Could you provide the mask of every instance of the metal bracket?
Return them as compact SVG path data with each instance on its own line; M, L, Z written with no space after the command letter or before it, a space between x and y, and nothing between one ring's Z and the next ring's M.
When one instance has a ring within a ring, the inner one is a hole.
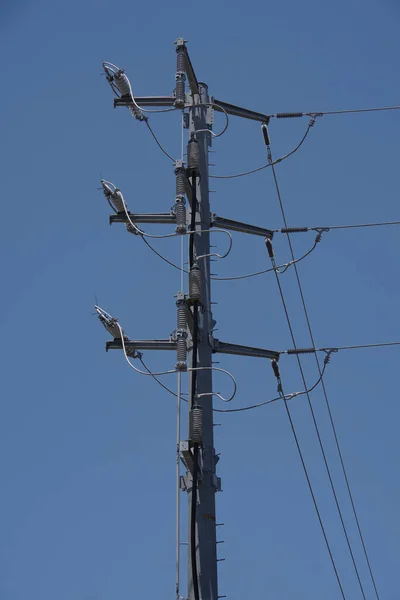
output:
M214 104L214 109L221 112L224 112L224 110L229 114L240 117L264 123L264 122L268 123L271 115L268 115L250 110L242 107L221 101L214 98L211 100Z
M136 214L128 212L129 216L133 223L161 224L176 224L176 215L171 212L169 213L141 214ZM128 217L124 211L119 213L110 215L109 220L110 224L115 223L129 223Z
M125 346L128 353L135 350L176 350L176 341L169 339L167 340L125 340ZM122 350L122 344L121 339L115 338L114 340L106 342L106 351L118 349L116 350Z
M268 229L245 223L238 221L233 220L218 216L214 212L211 216L211 220L210 227L218 227L233 231L245 233L253 235L261 236L265 238L272 239L273 237L273 231Z
M279 360L280 353L278 351L242 345L227 343L211 337L210 342L214 353L219 353L245 356L262 358Z
M193 474L193 455L190 448L189 443L188 441L180 441L180 458L187 470L192 474Z
M173 96L151 96L139 97L135 96L135 102L140 106L168 107L174 107L174 103L175 99ZM130 97L123 97L119 98L114 98L114 108L121 106L127 107L131 106L135 106Z

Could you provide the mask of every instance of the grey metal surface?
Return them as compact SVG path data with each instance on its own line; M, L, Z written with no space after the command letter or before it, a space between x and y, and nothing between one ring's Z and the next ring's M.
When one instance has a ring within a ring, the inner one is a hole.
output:
M138 105L146 107L148 106L159 107L174 107L175 98L172 96L151 96L139 97L135 96L135 100ZM114 107L125 106L134 106L133 102L127 97L125 98L114 98Z
M240 117L261 122L268 122L270 117L270 116L265 114L254 111L235 105L228 103L215 99L213 99L214 107L215 110L222 112L226 111L229 114Z
M176 350L177 343L173 340L125 340L125 346L128 353L134 350ZM114 340L106 342L106 351L115 349L120 350L122 349L122 343L120 339L114 339Z
M278 351L242 345L223 342L217 339L214 339L212 344L214 353L219 353L245 356L278 360L280 355Z
M249 224L218 216L214 214L211 217L211 221L210 225L230 230L264 237L273 238L273 231L268 229Z
M218 600L217 570L215 494L220 483L216 476L216 462L214 445L212 396L204 396L197 399L203 410L203 443L200 462L201 468L198 489L197 529L197 567L201 600ZM198 342L198 366L205 367L212 367L212 349L208 342L212 327L210 276L210 259L206 258L201 260L203 297L199 323L201 331ZM198 133L197 137L200 147L200 165L201 177L197 180L196 230L205 230L209 229L210 217L208 167L208 133ZM192 107L190 111L190 132L207 128L205 107ZM197 394L209 393L212 391L212 370L198 370L197 375ZM197 256L210 254L210 233L206 232L194 235L195 252ZM188 599L194 600L191 561L189 551L188 578ZM205 103L209 102L207 86L199 83L200 95L200 102ZM189 340L189 349L188 366L192 364L193 357ZM191 503L191 486L188 490L189 514ZM191 379L189 375L189 394L191 387ZM191 542L189 522L189 547ZM189 83L191 78L187 72Z
M132 213L128 211L129 216L134 223L165 224L175 224L176 218L174 214L168 213L142 214L138 214ZM126 214L123 212L116 214L112 214L109 218L110 224L115 223L128 223L129 221Z

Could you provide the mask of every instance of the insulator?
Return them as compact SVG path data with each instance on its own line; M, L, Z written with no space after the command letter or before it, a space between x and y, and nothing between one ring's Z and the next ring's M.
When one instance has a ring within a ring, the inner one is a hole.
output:
M126 224L126 228L129 233L136 235L138 235L139 232L137 228L133 227L133 225L129 222L127 223Z
M125 74L123 70L119 70L114 76L114 81L115 85L122 96L127 95L131 96L130 83L128 78Z
M177 305L177 330L186 330L187 325L186 316L185 300L178 300Z
M111 196L111 200L117 212L124 212L124 208L125 204L124 203L124 199L121 191L117 188L117 190L116 188Z
M274 257L274 252L272 243L270 239L268 238L266 238L265 242L268 253L270 258L273 259Z
M192 302L197 302L201 300L202 294L202 274L200 269L196 263L189 271L189 297Z
M271 361L271 363L274 374L277 379L280 379L280 373L278 364L276 360L275 359Z
M182 47L178 48L177 49L177 72L183 72L185 69L185 54L182 48Z
M186 371L187 367L186 361L187 355L187 345L186 340L187 336L186 332L182 331L177 331L177 356L176 369L180 371Z
M176 233L186 233L187 228L186 223L186 210L185 199L181 197L177 197L175 205L176 219Z
M262 126L261 126L264 139L266 146L270 146L270 140L269 135L268 128L266 123L263 123Z
M189 141L187 147L187 158L188 170L191 175L195 175L197 176L200 172L200 148L198 143L196 139L192 137Z
M112 337L121 339L121 332L119 328L115 319L110 319L100 318L100 319L104 326L107 331L109 332Z
M184 108L185 102L185 77L183 73L177 73L176 76L175 100L175 106L179 108Z
M176 197L181 197L185 196L186 188L186 176L185 171L183 167L178 167L180 168L175 169L176 181Z
M203 410L201 406L196 405L190 410L189 415L189 441L193 444L201 444L203 439Z
M306 227L289 227L287 228L283 228L280 230L282 234L283 233L288 233L307 232L309 229Z
M285 113L285 112L283 113L277 113L276 117L279 118L299 118L304 116L302 112L289 112Z
M315 353L315 349L313 348L298 348L294 349L290 349L286 351L288 355L293 354L308 354Z

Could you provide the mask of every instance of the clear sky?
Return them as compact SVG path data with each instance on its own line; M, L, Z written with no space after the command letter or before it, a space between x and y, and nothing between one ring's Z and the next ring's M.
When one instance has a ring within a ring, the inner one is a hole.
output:
M174 200L174 172L145 129L124 110L112 110L112 94L100 72L102 59L125 66L137 95L169 94L174 87L175 59L173 40L184 35L199 79L206 81L214 97L266 112L324 110L400 104L398 69L400 9L396 0L241 2L136 3L116 1L2 1L0 16L3 91L0 98L3 208L1 222L2 276L1 413L0 436L1 476L0 600L130 600L134 598L174 598L175 401L155 383L132 373L119 352L104 353L107 334L92 314L95 301L117 317L131 338L167 337L175 326L174 295L180 287L179 276L119 225L108 226L109 209L99 188L100 174L122 188L132 212L168 211ZM215 438L224 490L217 499L221 543L219 570L220 592L232 600L337 600L340 596L282 403L252 411L220 416ZM398 577L400 554L399 416L398 379L400 350L395 347L344 352L334 355L326 373L326 383L338 433L381 600L400 599ZM400 112L322 117L300 151L276 168L290 225L316 226L399 219L399 167ZM399 340L398 227L330 232L299 269L318 347ZM284 350L292 346L273 275L242 282L214 283L213 296L220 339ZM300 397L290 405L347 599L361 598L315 435L306 398ZM214 212L276 229L283 225L270 171L266 170L248 178L212 182ZM258 124L232 118L228 132L214 144L213 174L233 173L263 164L266 154ZM240 387L233 408L274 397L277 388L269 364L257 359L221 357L220 366L233 371ZM311 396L368 599L374 596L347 496L320 388ZM213 265L221 277L269 267L263 240L237 234L230 257ZM295 147L307 124L307 120L273 121L270 130L275 157ZM288 271L281 279L299 346L310 346L293 271ZM180 152L179 114L152 116L153 127L172 155ZM281 372L287 392L303 389L294 357L282 357ZM172 366L175 356L146 353L146 362L155 370ZM311 233L293 237L296 255L304 253L314 241ZM164 240L156 248L179 261L179 241ZM279 263L290 259L285 238L277 235L274 248ZM308 381L317 380L313 357L304 360ZM217 379L219 389L228 391L225 380ZM223 117L216 116L215 130L223 125Z

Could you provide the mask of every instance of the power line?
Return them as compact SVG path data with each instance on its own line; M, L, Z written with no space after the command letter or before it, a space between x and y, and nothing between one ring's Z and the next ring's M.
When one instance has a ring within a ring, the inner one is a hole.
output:
M326 231L342 229L346 229L361 228L382 226L399 225L400 221L385 221L387 222L382 222L359 224L355 224L335 225L329 226L307 227L290 227L278 229L273 230L274 233L285 233L283 234L316 231Z
M268 163L260 167L244 172L238 174L221 176L217 175L210 175L209 178L220 179L230 179L242 177L248 175L255 173L279 163L286 159L295 153L302 146L306 139L311 129L315 123L315 118L313 117L309 123L306 131L302 138L296 147L291 151L285 155L275 160L272 164Z
M364 599L365 600L365 595L358 570L349 539L334 486L327 460L320 435L310 397L311 396L307 395L309 405L320 446L327 472L330 482L335 501L353 564L361 591ZM315 345L310 322L298 271L297 266L294 264L295 273L305 315L311 340L314 347ZM277 194L285 227L287 227L287 221L275 168L272 165L272 171ZM284 299L283 294L278 275L276 273L276 278L284 308L294 346L296 347L295 341ZM334 428L334 423L325 386L323 385L324 394L330 417L332 427ZM323 376L317 354L315 354L319 373L323 384ZM287 236L291 254L294 256L294 253L289 232ZM302 377L304 381L304 375L300 358L298 355L298 362ZM341 456L338 439L335 433L336 444Z
M379 107L356 109L346 109L330 111L299 112L289 112L277 113L269 116L269 118L276 118L280 119L285 118L300 118L305 116L318 117L326 115L335 115L342 114L359 113L374 112L383 111L400 110L400 105L393 105L395 106L383 107Z
M300 459L312 498L314 506L328 551L335 574L341 593L343 600L345 600L345 596L342 585L329 542L327 536L319 509L308 472L296 432L287 401L284 395L281 380L278 378L278 389L280 389L289 421Z

